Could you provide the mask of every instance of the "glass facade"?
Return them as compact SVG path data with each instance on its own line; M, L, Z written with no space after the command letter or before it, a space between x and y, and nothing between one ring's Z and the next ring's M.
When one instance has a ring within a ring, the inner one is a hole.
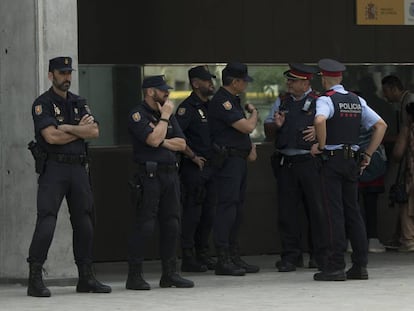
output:
M126 126L126 120L130 109L140 101L142 97L140 85L143 76L163 74L170 85L174 87L169 96L176 106L190 94L190 88L187 75L188 69L198 64L139 65L81 65L79 67L79 93L88 99L89 106L100 123L100 138L93 141L92 146L117 146L130 144ZM343 84L349 90L358 91L367 100L368 104L382 116L389 126L389 135L396 131L396 118L395 107L385 102L381 90L381 80L385 75L393 74L399 77L407 89L414 90L414 64L347 64L347 70L344 74ZM254 142L259 143L265 141L263 126L263 121L279 93L284 91L286 83L283 72L288 69L288 64L268 64L258 65L249 65L249 74L254 78L254 82L249 84L247 91L242 97L243 104L252 103L259 109L260 117L259 123L256 129L251 135ZM211 72L216 75L215 83L216 89L221 85L221 71L226 64L208 64ZM321 92L320 77L315 77L312 83L314 89Z

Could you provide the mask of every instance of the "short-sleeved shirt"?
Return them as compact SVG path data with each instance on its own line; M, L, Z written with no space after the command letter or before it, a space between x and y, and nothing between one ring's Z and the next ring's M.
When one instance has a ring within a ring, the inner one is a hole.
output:
M187 143L193 152L208 159L211 155L211 144L209 126L207 114L207 109L209 102L203 102L193 91L190 96L183 101L178 107L175 116L187 140Z
M152 133L154 128L160 121L160 112L153 110L144 100L142 103L133 108L128 117L128 130L132 140L133 147L134 161L138 163L144 163L148 161L152 161L164 164L173 164L177 162L176 154L175 152L163 147L152 147L146 143L147 137ZM166 139L169 139L177 137L185 139L185 137L174 115L170 116L166 137Z
M53 87L52 86L50 89L38 97L34 102L32 108L32 114L34 122L35 137L38 143L49 153L76 154L85 154L85 144L84 140L80 138L76 140L63 145L51 144L47 143L41 134L42 130L50 126L57 127L64 124L78 125L83 116L87 114L91 115L91 112L87 104L85 99L68 91L66 99L54 92Z
M381 119L379 115L367 105L366 101L362 97L358 97L360 101L362 110L361 115L361 126L366 129L370 128ZM317 99L316 104L316 112L315 117L319 115L325 116L328 120L333 117L335 109L332 100L329 96L322 96ZM348 94L348 91L345 90L343 86L338 84L332 87L331 90L343 94ZM326 149L330 150L331 149L336 149L340 147L339 145L332 146L328 145L327 144ZM359 147L355 146L356 150Z
M208 114L210 129L212 143L216 144L219 146L223 146L240 150L251 150L251 142L249 134L243 133L232 127L232 124L239 120L245 118L244 110L241 106L240 98L228 92L225 88L221 87L213 97L208 107Z

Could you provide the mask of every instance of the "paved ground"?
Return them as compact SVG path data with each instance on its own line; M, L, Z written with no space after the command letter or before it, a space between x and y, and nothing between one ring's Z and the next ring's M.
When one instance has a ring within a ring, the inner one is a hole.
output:
M112 294L77 294L73 286L50 286L52 298L35 298L26 296L26 288L20 285L0 285L0 310L8 311L21 310L101 310L260 310L333 310L337 311L344 310L390 310L397 311L414 309L414 253L407 254L392 252L381 254L370 254L369 281L324 282L315 282L312 278L314 270L302 269L288 273L277 273L274 268L274 263L278 256L263 256L245 257L250 262L260 264L262 268L261 273L238 277L215 276L212 271L198 274L182 273L197 284L194 289L163 289L158 286L160 272L159 261L145 262L145 277L152 287L151 291L136 291L124 290L127 267L125 263L113 263L97 264L96 269L99 279L111 285L113 289Z

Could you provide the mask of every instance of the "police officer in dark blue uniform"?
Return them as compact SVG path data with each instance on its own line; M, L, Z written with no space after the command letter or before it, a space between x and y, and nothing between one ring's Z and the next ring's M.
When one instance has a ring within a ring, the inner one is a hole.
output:
M303 266L303 261L301 247L300 217L299 208L303 202L309 221L311 244L309 248L313 248L314 256L318 266L322 266L325 257L328 244L327 237L326 214L322 204L322 194L320 184L320 159L313 157L310 153L311 146L315 141L315 133L313 123L316 106L317 94L311 89L310 80L317 71L315 67L297 63L292 63L289 70L284 74L287 79L288 93L276 102L275 113L266 124L270 124L268 131L273 128L276 138L276 155L273 159L278 188L279 227L282 246L281 260L276 262L276 266L280 272L286 272L295 271L297 267ZM315 264L310 260L311 268Z
M160 235L160 255L162 263L162 275L160 281L160 287L177 287L186 288L195 286L193 282L182 278L176 273L176 249L179 230L180 216L180 187L176 152L185 150L186 144L184 136L173 113L174 104L168 99L170 86L166 84L163 76L152 76L144 79L142 85L144 100L131 111L128 121L128 129L132 140L134 161L138 164L137 185L142 191L141 197L136 208L136 222L129 241L129 272L125 288L135 290L149 290L150 286L142 277L142 263L144 259L145 241L153 233L156 217L159 221Z
M241 223L246 190L247 160L256 160L256 152L249 135L256 128L258 117L257 109L251 104L247 104L246 109L250 115L247 119L241 104L239 94L243 93L252 79L248 74L247 66L241 63L233 62L227 64L222 73L223 86L219 89L212 99L208 109L208 115L213 146L213 164L217 170L216 178L218 195L215 220L213 229L214 241L216 247L218 260L216 265L215 274L241 276L248 272L254 273L259 271L259 267L248 264L241 259L237 240Z
M92 247L93 237L92 210L93 198L86 167L87 163L85 139L96 138L99 134L99 129L84 99L68 91L71 85L72 61L71 57L58 57L50 60L48 77L53 86L35 100L32 108L32 112L37 143L35 155L37 171L40 175L38 181L37 208L37 216L36 227L30 247L28 260L30 267L30 272L27 292L29 296L42 297L49 297L52 293L43 285L42 274L42 266L46 259L53 237L58 213L62 200L66 196L73 232L73 246L75 261L79 271L79 277L76 292L110 293L112 289L96 280L92 271Z
M213 180L213 169L211 165L211 145L207 114L207 109L209 102L209 97L214 94L214 86L212 80L215 76L210 73L207 66L198 66L188 70L189 80L193 91L190 96L179 105L176 115L177 120L186 137L187 145L180 167L180 175L182 186L183 207L181 236L182 252L182 261L181 270L188 272L202 272L215 269L215 262L209 254L209 237L211 232L215 210L216 196ZM194 247L196 252L194 256Z
M321 174L324 195L327 204L331 236L330 253L326 264L321 271L313 276L316 281L343 281L347 279L368 279L367 264L368 250L365 227L358 203L358 176L369 163L372 155L381 143L387 127L386 123L369 107L364 99L348 91L340 84L342 80L342 73L347 67L333 59L323 59L318 62L322 77L322 85L326 91L316 102L315 127L318 143L312 146L312 154L322 154L324 158ZM371 140L365 151L359 155L357 142L359 137L360 126L373 129ZM346 250L346 233L347 231L353 250L351 258L353 265L345 274L345 265L344 254Z

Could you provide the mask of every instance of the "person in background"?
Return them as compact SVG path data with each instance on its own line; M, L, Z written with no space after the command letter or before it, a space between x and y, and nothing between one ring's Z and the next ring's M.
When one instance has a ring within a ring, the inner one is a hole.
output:
M387 75L382 80L382 92L387 101L394 105L395 113L395 128L390 128L391 132L388 136L390 141L393 143L397 141L404 141L406 138L406 134L408 131L406 107L409 102L414 102L414 94L405 89L400 79L394 75ZM401 244L402 233L401 230L401 220L406 216L401 215L397 219L393 235L391 239L385 243L385 247L389 249L402 251L406 251L406 246ZM396 171L395 167L396 165L391 162L392 171ZM403 222L408 222L408 219L404 219ZM404 167L401 168L404 172Z
M403 161L402 172L406 186L406 191L408 195L408 203L400 204L399 208L400 216L401 232L400 241L401 245L397 250L401 252L414 252L414 170L414 102L410 102L405 107L407 114L407 126L402 127L400 134L397 139L393 152L393 157L395 161L399 162Z
M378 195L385 192L384 180L387 167L387 159L384 146L381 144L378 148L372 155L370 165L365 168L359 178L359 182L358 186L359 190L359 195L362 201L361 212L365 223L368 242L368 251L374 253L386 252L384 245L380 241L378 237ZM372 130L366 130L361 128L359 140L360 151L364 152L368 146L372 134Z
M214 86L212 80L215 76L210 73L207 66L195 66L188 71L189 81L192 88L192 94L177 107L176 118L186 137L187 144L180 167L180 177L182 186L183 210L181 230L182 261L181 270L187 272L204 272L208 270L214 270L216 262L209 254L209 239L213 223L217 195L213 180L214 172L211 163L212 150L207 113L209 102L209 97L214 94Z

